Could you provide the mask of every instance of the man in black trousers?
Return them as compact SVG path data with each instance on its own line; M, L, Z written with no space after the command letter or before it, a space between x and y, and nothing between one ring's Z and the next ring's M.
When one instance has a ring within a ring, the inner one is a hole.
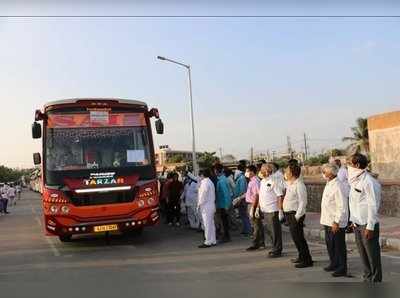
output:
M328 266L324 268L326 272L333 272L331 276L336 277L347 276L347 255L345 239L345 230L347 226L348 218L348 201L345 186L337 177L339 168L334 164L326 164L322 166L323 177L327 182L323 194L321 202L321 217L320 221L324 228L325 232L325 238L330 262Z
M373 283L382 281L382 277L381 254L379 240L379 225L378 212L381 201L381 186L377 180L367 171L368 161L366 156L357 153L351 156L348 161L348 177L351 188L349 200L350 210L350 219L353 223L356 241L361 259L364 267L364 272L363 277L364 281Z
M306 214L307 198L307 189L302 179L300 179L301 169L299 165L291 162L285 171L285 175L287 183L287 187L285 196L283 200L283 210L285 214L293 241L298 251L298 258L291 260L295 264L295 268L305 268L314 266L307 242L304 236L304 222Z

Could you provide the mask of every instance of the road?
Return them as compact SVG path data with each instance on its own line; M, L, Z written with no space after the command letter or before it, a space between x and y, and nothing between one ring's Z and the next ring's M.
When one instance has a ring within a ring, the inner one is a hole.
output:
M202 235L183 227L175 228L162 225L148 229L140 236L129 236L112 235L108 244L104 237L95 237L78 239L70 243L61 243L57 238L44 236L42 225L40 198L36 193L25 191L22 198L15 207L10 208L11 215L0 215L0 297L48 297L41 294L57 293L57 297L108 297L121 296L127 293L136 294L142 297L173 297L201 292L220 293L219 297L241 294L247 296L248 292L267 283L306 282L359 282L361 269L360 263L354 247L349 247L349 268L353 278L333 278L321 269L327 265L327 255L323 243L309 243L315 263L315 267L304 269L294 269L289 260L297 255L288 234L284 234L284 257L279 259L267 259L265 250L254 252L244 252L250 241L235 233L231 243L204 250L196 248L201 241ZM383 255L384 280L400 283L400 253L387 251Z

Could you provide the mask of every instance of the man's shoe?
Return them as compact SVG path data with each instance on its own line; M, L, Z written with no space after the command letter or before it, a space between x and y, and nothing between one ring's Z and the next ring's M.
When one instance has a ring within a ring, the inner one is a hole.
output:
M299 258L294 258L296 259L291 259L291 263L298 264L302 262Z
M335 268L334 267L329 265L329 266L323 268L323 270L327 272L331 272L335 270Z
M203 245L199 245L198 248L209 248L213 246L214 245L210 245L202 244Z
M313 267L313 262L306 262L308 263L303 262L301 263L299 263L295 265L295 268L301 269L304 268Z
M269 252L268 255L269 258L277 258L282 257L282 254L281 253L273 252Z
M347 276L347 272L333 272L332 275L332 277L345 277Z
M251 246L247 248L246 251L255 251L259 249L259 247L257 246Z

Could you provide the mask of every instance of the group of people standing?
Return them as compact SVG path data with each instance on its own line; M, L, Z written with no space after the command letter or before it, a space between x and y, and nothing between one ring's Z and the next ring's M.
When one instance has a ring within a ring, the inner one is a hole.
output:
M323 194L321 204L321 222L325 231L325 237L330 263L324 270L332 273L334 277L347 275L347 253L345 237L346 231L350 232L354 232L356 242L364 270L363 275L363 280L367 282L382 282L382 276L381 253L380 251L379 234L380 227L379 224L378 212L381 202L381 185L367 169L368 165L368 161L367 157L361 154L354 154L347 159L347 168L341 165L340 161L335 161L337 164L327 164L322 167L323 177L327 182Z
M283 170L276 163L264 161L257 165L239 164L234 172L224 168L222 164L216 164L210 169L203 169L197 178L188 172L182 184L178 179L178 174L170 174L161 191L161 203L166 211L168 225L179 225L182 201L190 228L204 231L204 241L198 248L208 248L223 243L232 241L230 235L232 211L235 208L240 219L243 235L251 236L251 244L246 251L256 251L265 247L265 233L273 246L268 253L268 258L278 258L282 256L283 247L282 238L282 223L288 227L293 241L298 252L298 256L291 260L295 268L305 268L313 266L313 261L304 232L307 203L307 189L301 173L301 167L297 160L291 159ZM371 282L382 282L382 272L380 256L378 211L381 198L380 183L367 171L368 161L363 154L354 154L348 159L346 168L337 160L333 163L322 165L322 176L327 181L321 201L321 224L325 231L325 239L330 262L324 270L332 273L333 277L347 276L347 253L344 233L351 231L355 233L355 237L364 269L364 280Z
M14 183L5 183L0 186L0 213L7 214L9 214L8 207L8 206L12 206L16 205L17 198L18 199L20 199L21 195L22 188L19 184L15 185Z

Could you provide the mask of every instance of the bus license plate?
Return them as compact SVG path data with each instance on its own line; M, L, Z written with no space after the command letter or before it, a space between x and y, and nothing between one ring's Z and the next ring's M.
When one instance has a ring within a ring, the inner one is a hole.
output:
M113 231L118 230L118 225L116 224L111 224L113 225L109 225L95 226L94 228L94 232L100 232Z

